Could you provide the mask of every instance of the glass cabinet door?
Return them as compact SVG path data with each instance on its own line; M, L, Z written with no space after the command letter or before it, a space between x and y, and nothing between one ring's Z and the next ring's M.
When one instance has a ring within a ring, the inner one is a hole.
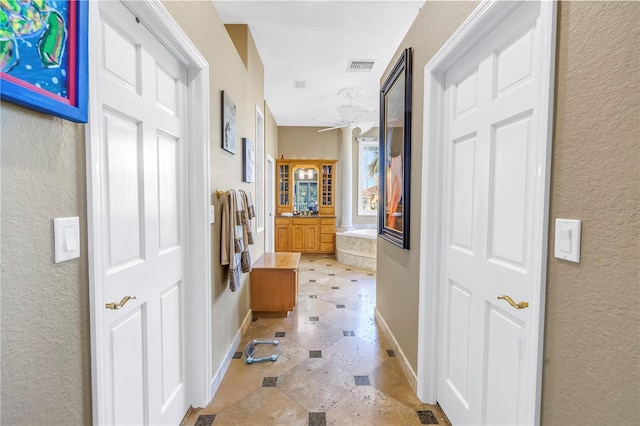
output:
M333 197L333 165L322 165L322 206L333 206L334 202Z
M278 204L282 206L287 206L290 204L289 183L290 178L289 173L289 164L280 164L278 171L278 181L279 195Z

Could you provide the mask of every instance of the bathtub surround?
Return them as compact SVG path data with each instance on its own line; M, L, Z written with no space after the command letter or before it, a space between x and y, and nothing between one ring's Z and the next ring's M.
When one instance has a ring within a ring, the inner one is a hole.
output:
M376 271L377 243L377 229L368 228L336 233L336 257L339 262L372 271Z

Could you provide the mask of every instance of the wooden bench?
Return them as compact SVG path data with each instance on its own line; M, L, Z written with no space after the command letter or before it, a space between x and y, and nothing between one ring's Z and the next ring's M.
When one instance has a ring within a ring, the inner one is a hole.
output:
M271 317L287 317L289 312L294 310L297 302L298 288L298 268L301 253L283 252L265 253L252 265L252 270L250 274L251 296L251 307L254 316Z

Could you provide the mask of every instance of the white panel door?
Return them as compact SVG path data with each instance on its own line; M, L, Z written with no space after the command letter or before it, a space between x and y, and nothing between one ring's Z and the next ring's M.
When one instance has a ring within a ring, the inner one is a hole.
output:
M453 424L517 425L525 421L524 403L535 389L535 383L527 383L529 363L536 359L537 348L528 347L532 318L528 309L516 309L499 296L506 295L517 301L529 301L540 289L532 271L532 265L539 264L542 254L531 249L535 225L532 212L536 199L545 190L534 181L537 153L548 136L535 134L536 120L548 120L540 112L541 75L540 52L539 2L525 2L446 72L445 79L443 230L440 293L442 299L438 389L438 401Z
M103 231L104 301L118 303L126 296L135 297L116 309L106 307L102 326L106 340L103 353L97 355L106 359L108 389L101 389L107 408L108 424L179 424L187 409L185 378L185 335L183 241L185 219L183 194L187 194L184 163L186 110L186 71L178 62L120 2L100 2L101 53L98 57L102 133L99 143L104 208L101 227Z

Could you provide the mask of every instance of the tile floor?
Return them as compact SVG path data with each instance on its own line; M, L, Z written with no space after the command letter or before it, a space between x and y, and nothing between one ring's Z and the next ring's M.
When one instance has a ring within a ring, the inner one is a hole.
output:
M375 293L375 273L338 263L333 256L315 255L303 255L300 264L298 306L287 318L254 318L241 342L217 393L212 401L204 408L191 410L183 422L183 426L254 425L398 425L449 424L438 406L425 405L418 400L404 375L392 349L374 319ZM275 349L279 354L278 361L248 364L244 362L244 348L249 341L256 338L263 339L277 338L280 342L279 346L257 345L255 357L271 355Z

